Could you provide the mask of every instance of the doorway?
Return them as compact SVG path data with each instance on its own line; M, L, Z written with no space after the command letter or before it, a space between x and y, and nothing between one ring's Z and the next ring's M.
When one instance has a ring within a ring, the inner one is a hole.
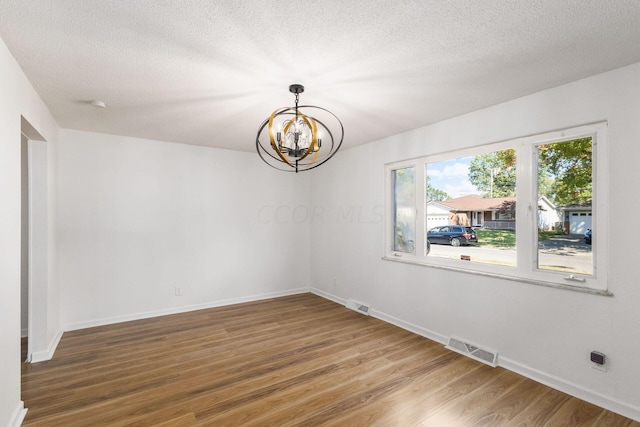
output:
M26 362L30 362L35 348L41 347L46 338L48 271L48 183L47 160L47 144L44 139L26 119L22 118L21 125L21 281L21 329L20 333L22 344L21 359Z

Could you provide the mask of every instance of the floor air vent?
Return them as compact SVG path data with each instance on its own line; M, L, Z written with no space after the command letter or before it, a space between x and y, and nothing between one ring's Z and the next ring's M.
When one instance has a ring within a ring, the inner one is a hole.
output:
M352 300L348 300L346 304L346 307L360 313L365 315L369 315L370 310L370 306L366 304L362 303Z
M450 337L446 348L485 363L493 367L497 367L497 352L492 351L480 348L472 344L467 343L462 340Z

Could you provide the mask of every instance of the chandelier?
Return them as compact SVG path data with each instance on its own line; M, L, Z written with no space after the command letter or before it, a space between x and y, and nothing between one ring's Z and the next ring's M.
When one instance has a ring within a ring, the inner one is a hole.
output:
M277 109L260 125L256 138L256 150L264 162L279 170L297 173L318 167L330 159L338 150L343 142L344 132L342 122L331 112L321 107L308 105L298 106L299 95L304 92L304 86L297 84L289 85L289 91L295 95L295 107L285 107ZM339 138L331 131L330 126L335 130L339 129ZM268 143L262 142L261 138L268 139ZM315 116L308 113L310 110Z

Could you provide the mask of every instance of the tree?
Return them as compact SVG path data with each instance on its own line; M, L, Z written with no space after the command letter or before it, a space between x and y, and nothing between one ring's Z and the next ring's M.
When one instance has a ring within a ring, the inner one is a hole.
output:
M552 178L548 190L548 197L557 205L563 205L586 202L592 199L592 139L588 137L574 140L542 145L538 147L539 175Z
M538 168L537 172L538 184L538 195L544 195L558 206L589 201L592 197L592 139L588 137L567 141L538 145ZM509 149L476 156L471 162L469 168L469 181L486 197L506 197L515 196L516 176L516 163L515 150Z
M433 201L442 201L452 198L444 191L436 188L431 185L430 181L431 177L427 175L426 180L426 195L427 203Z
M475 156L470 163L469 168L469 180L478 190L482 192L484 197L510 197L515 196L516 170L515 166L516 158L514 149L508 149Z

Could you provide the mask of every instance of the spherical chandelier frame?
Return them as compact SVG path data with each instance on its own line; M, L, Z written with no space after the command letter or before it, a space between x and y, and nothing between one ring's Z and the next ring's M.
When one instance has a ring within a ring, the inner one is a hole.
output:
M344 127L338 117L326 108L312 105L306 105L298 106L299 94L305 90L302 85L295 84L289 87L290 92L294 93L296 97L294 107L285 107L277 109L266 119L260 124L256 137L256 150L263 161L275 169L288 172L301 172L313 169L325 163L334 156L341 146L344 140ZM335 134L325 122L331 119L334 129L339 129L339 140L337 130ZM293 140L295 145L286 145ZM318 119L316 115L321 115L323 120ZM298 146L298 141L302 141L302 146ZM308 114L311 110L315 115Z

